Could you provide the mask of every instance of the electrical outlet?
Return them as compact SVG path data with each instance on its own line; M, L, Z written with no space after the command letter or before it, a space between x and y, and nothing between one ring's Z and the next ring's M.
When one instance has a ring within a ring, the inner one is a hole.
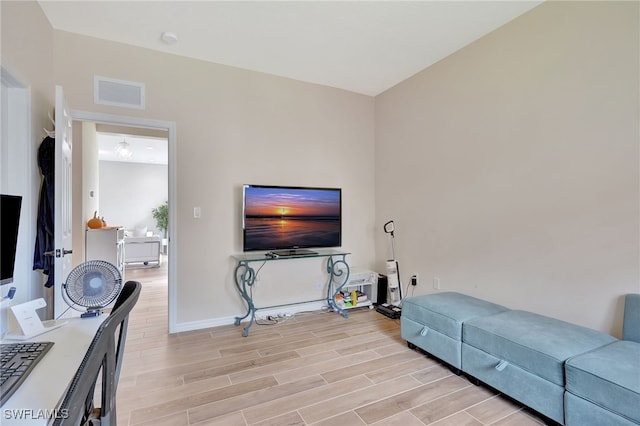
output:
M441 288L440 279L441 278L435 277L433 279L433 288L439 290Z
M417 286L418 282L418 274L414 274L411 278L411 285L413 286Z

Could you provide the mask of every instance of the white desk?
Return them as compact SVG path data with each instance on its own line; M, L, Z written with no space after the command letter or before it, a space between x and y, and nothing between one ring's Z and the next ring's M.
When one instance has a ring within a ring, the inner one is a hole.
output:
M79 318L69 319L69 323L61 327L30 339L30 341L51 341L55 344L38 364L25 381L6 403L0 409L0 425L5 426L14 425L18 426L47 425L49 421L49 416L58 406L65 394L68 386L85 355L98 327L108 315L104 314L97 317L83 319ZM12 343L17 342L6 340L1 343Z

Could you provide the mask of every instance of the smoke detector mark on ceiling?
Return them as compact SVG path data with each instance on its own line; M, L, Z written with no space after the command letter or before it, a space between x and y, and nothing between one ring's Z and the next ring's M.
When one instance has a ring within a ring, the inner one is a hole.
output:
M161 40L165 43L170 45L173 44L177 43L178 39L177 35L175 33L171 32L163 32L161 35Z

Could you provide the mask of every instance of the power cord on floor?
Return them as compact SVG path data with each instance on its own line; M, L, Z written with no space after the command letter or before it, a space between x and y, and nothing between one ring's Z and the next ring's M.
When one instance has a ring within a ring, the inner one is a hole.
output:
M284 313L272 315L268 315L262 318L256 318L255 324L262 325L274 325L288 321L296 317L313 314L324 313L332 313L328 306L324 306L319 310L311 310L299 311L293 314L289 313Z
M279 314L275 315L268 315L263 319L256 319L255 323L259 325L274 325L282 323L294 318L294 314Z

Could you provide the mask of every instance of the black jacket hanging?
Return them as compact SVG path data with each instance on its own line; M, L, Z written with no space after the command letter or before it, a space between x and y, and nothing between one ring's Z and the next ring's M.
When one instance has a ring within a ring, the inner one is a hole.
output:
M54 284L54 265L55 257L50 255L45 255L45 252L54 252L54 225L55 203L54 196L55 192L55 139L50 137L46 137L41 144L38 150L38 162L42 177L42 181L38 208L37 227L37 232L35 245L33 269L41 269L48 277L44 287L52 287Z

